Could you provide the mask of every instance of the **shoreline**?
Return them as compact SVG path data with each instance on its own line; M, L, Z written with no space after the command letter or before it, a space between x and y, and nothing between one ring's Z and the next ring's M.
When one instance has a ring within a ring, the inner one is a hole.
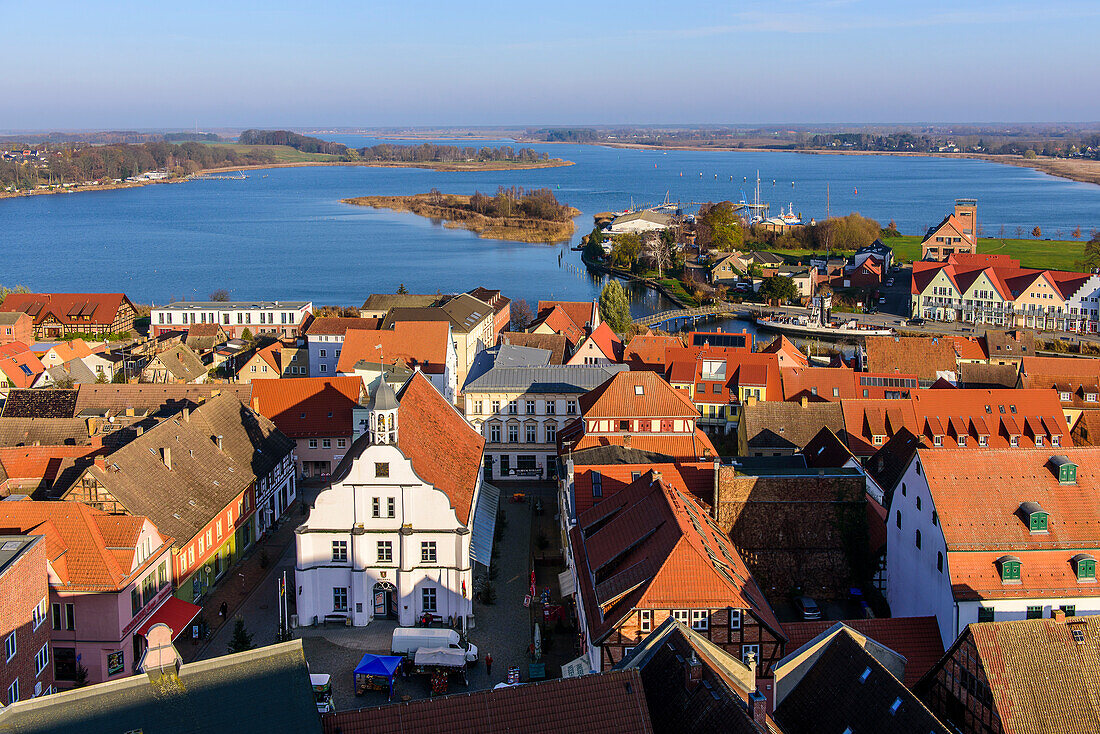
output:
M511 163L503 161L493 161L482 163L407 162L339 161L303 161L210 168L180 178L106 184L12 192L0 190L0 199L8 199L47 195L110 191L135 188L156 184L178 184L200 179L207 174L228 173L247 170L263 170L277 168L320 167L340 166L382 168L416 168L441 172L467 172L525 170L571 166L576 162L560 159L529 163Z
M752 147L685 145L655 146L638 143L619 143L602 142L598 143L572 143L579 145L591 145L611 148L659 151L682 151L697 152L701 151L736 152L789 153L812 155L876 155L906 157L934 157L950 159L972 159L1032 169L1056 177L1083 183L1100 185L1100 160L1084 159L1039 158L1027 159L1020 155L1000 155L977 153L839 150L811 149L783 149ZM550 145L563 143L538 141L542 144ZM533 141L518 141L529 145Z
M444 195L453 201L442 203L429 202L430 193L392 196L379 195L343 198L341 204L389 210L442 221L444 227L465 229L475 233L480 238L536 244L554 244L570 241L575 231L575 218L582 213L574 207L568 207L570 215L565 221L514 217L491 217L456 206L469 203L470 197L462 195Z

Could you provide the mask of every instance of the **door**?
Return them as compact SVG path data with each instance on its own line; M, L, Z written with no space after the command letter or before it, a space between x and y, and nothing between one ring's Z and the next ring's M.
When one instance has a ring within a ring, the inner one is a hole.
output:
M483 474L483 479L486 481L492 481L492 473L493 459L491 455L484 455Z
M507 477L509 473L510 469L510 456L505 454L500 456L500 473L501 477Z

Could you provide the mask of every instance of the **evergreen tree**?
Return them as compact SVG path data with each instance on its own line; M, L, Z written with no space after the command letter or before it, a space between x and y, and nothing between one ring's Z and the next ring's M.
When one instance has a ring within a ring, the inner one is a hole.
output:
M602 320L608 323L609 327L616 333L625 333L633 323L625 291L620 283L612 278L603 289L599 298L599 309Z
M228 653L242 652L256 648L252 641L252 635L247 632L243 619L238 617L235 622L233 634L232 638L228 646Z

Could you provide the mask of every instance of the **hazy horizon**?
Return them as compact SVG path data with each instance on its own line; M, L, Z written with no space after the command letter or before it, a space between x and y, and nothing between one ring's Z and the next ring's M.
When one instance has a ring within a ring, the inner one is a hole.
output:
M1042 5L975 0L966 6L935 0L916 6L858 0L794 0L781 4L749 0L733 10L694 0L676 4L562 1L548 11L526 7L474 8L438 1L371 7L342 0L309 6L251 1L232 5L205 0L169 7L124 0L107 11L75 0L43 0L34 13L49 29L48 41L33 33L12 34L5 45L6 58L34 60L0 83L8 108L0 123L7 130L206 129L257 127L330 128L610 125L765 125L832 124L899 125L898 120L940 120L924 124L955 124L968 119L1017 124L1038 119L1100 121L1100 53L1094 39L1100 5L1086 0L1050 0Z

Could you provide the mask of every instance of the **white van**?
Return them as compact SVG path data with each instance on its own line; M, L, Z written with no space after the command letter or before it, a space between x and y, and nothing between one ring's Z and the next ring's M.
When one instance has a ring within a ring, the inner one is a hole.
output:
M465 655L467 662L476 662L478 658L478 648L471 643L465 649L462 645L459 634L456 630L441 628L398 628L394 629L391 646L391 651L394 655L413 656L419 648L448 648L465 650Z

